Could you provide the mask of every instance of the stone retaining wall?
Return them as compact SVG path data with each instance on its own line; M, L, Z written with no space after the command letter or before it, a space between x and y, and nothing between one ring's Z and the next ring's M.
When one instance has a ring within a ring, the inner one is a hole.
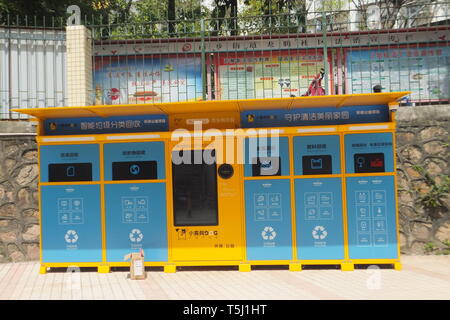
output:
M38 208L38 192L37 188L38 176L37 153L37 146L33 135L26 136L0 136L0 262L32 260L39 259L39 232L38 217L39 213Z
M450 214L449 210L450 200L448 193L449 183L448 179L449 175L450 129L450 106L446 105L411 107L400 108L397 113L397 161L399 208L401 239L401 249L403 253L412 254L434 253L439 254L450 254ZM435 206L425 203L427 195L439 200Z
M402 107L397 112L397 157L399 208L402 254L450 253L450 216L449 209L450 201L448 193L442 192L437 207L431 207L424 204L423 198L433 190L433 182L442 187L445 183L445 176L449 176L449 158L450 106L425 106L421 107ZM23 132L22 136L12 134L0 136L0 262L32 260L39 259L38 195L37 188L38 177L37 154L37 147L33 133L34 128L29 122L21 124L13 123L0 123L0 133L11 132Z

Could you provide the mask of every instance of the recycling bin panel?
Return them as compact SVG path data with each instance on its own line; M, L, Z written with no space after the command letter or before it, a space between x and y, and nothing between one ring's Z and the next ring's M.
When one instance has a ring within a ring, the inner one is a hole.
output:
M395 197L394 176L368 176L364 177L348 177L346 183L349 249L350 259L386 259L397 258L398 253L397 240L396 202Z
M290 181L287 179L266 179L262 180L249 180L245 181L245 199L246 221L246 234L247 260L279 260L292 259L292 244L290 190Z
M145 255L145 261L167 261L168 257L167 246L166 200L166 183L135 183L131 184L105 184L106 231L106 237L107 261L112 262L122 262L125 255L131 252L136 252L143 248Z
M109 143L104 145L104 154L105 180L141 180L164 179L165 175L164 150L164 142L160 141L152 142L120 143Z
M246 177L267 176L289 176L289 154L288 137L261 137L259 138L249 138L245 139L245 147L244 174Z
M340 151L340 139L338 135L319 135L317 136L297 136L293 138L294 150L294 167L295 175L311 175L334 174L341 174Z
M46 145L40 146L40 182L62 182L99 181L99 146L96 144L75 144L73 145Z
M295 186L296 220L297 253L298 259L303 260L338 259L344 259L344 242L342 212L342 189L341 178L321 178L319 179L295 179Z
M42 242L42 261L45 263L56 262L99 262L102 258L102 239L101 220L100 189L99 185L49 185L40 187L41 196Z
M347 173L366 173L389 172L394 172L394 166L393 139L393 134L389 132L384 133L345 134L345 148L346 170Z

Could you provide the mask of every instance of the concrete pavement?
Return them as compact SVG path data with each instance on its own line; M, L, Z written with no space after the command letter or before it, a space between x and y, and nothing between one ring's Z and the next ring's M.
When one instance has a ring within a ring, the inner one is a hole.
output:
M133 299L177 299L197 300L220 299L230 300L287 299L434 299L450 299L450 256L403 256L401 260L403 264L403 271L397 271L390 269L362 269L346 272L335 269L312 269L295 272L269 267L242 273L230 268L198 268L170 273L165 273L159 270L148 271L146 280L129 280L127 271L114 271L108 274L97 273L95 269L87 271L68 273L63 270L52 271L43 275L39 274L39 262L31 262L0 264L0 299Z

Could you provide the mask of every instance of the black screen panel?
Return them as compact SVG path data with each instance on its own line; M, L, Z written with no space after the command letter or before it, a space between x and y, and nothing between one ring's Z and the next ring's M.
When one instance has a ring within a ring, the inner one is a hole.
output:
M112 162L112 180L144 180L157 179L157 161L130 161L128 162Z
M217 188L217 171L215 162L211 164L205 163L201 154L202 150L195 150L196 156L194 156L194 152L190 152L190 163L172 164L173 194L174 222L174 226L209 226L218 225L218 211ZM194 162L195 159L202 159L199 164ZM175 150L174 154L179 152Z
M302 161L303 175L313 175L328 174L332 174L332 159L331 155L315 155L313 156L303 156Z
M92 181L92 163L58 163L54 164L48 164L48 182L63 182L86 181Z
M366 153L362 154L354 154L354 165L355 173L364 173L381 172L385 172L385 164L384 153Z
M281 158L279 157L259 157L257 158L253 158L252 161L252 176L281 176Z

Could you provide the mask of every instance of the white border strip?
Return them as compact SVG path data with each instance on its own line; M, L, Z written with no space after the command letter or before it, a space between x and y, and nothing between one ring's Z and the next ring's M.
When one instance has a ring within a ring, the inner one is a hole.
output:
M195 133L187 132L172 132L172 138L177 138L184 137L189 138L194 137L194 138L198 137L202 137L227 136L238 136L237 132L240 132L237 130L247 130L243 135L249 135L253 136L258 135L264 136L271 135L277 135L282 134L286 131L283 129L273 129L269 128L265 129L255 128L240 128L236 129L228 129L224 132L218 132L214 131L208 132L210 129L200 132L193 132Z
M80 141L93 141L96 139L93 137L65 137L63 138L42 138L42 141L45 142L63 142Z
M160 135L156 134L144 134L140 135L128 135L112 136L108 136L107 135L106 140L121 140L140 139L151 139L160 138Z
M369 125L365 126L351 126L350 125L349 130L355 131L368 130L376 130L385 129L389 129L389 125Z
M322 132L335 132L336 130L336 128L332 127L334 128L303 128L305 129L301 128L297 129L297 132L301 133L305 133Z

